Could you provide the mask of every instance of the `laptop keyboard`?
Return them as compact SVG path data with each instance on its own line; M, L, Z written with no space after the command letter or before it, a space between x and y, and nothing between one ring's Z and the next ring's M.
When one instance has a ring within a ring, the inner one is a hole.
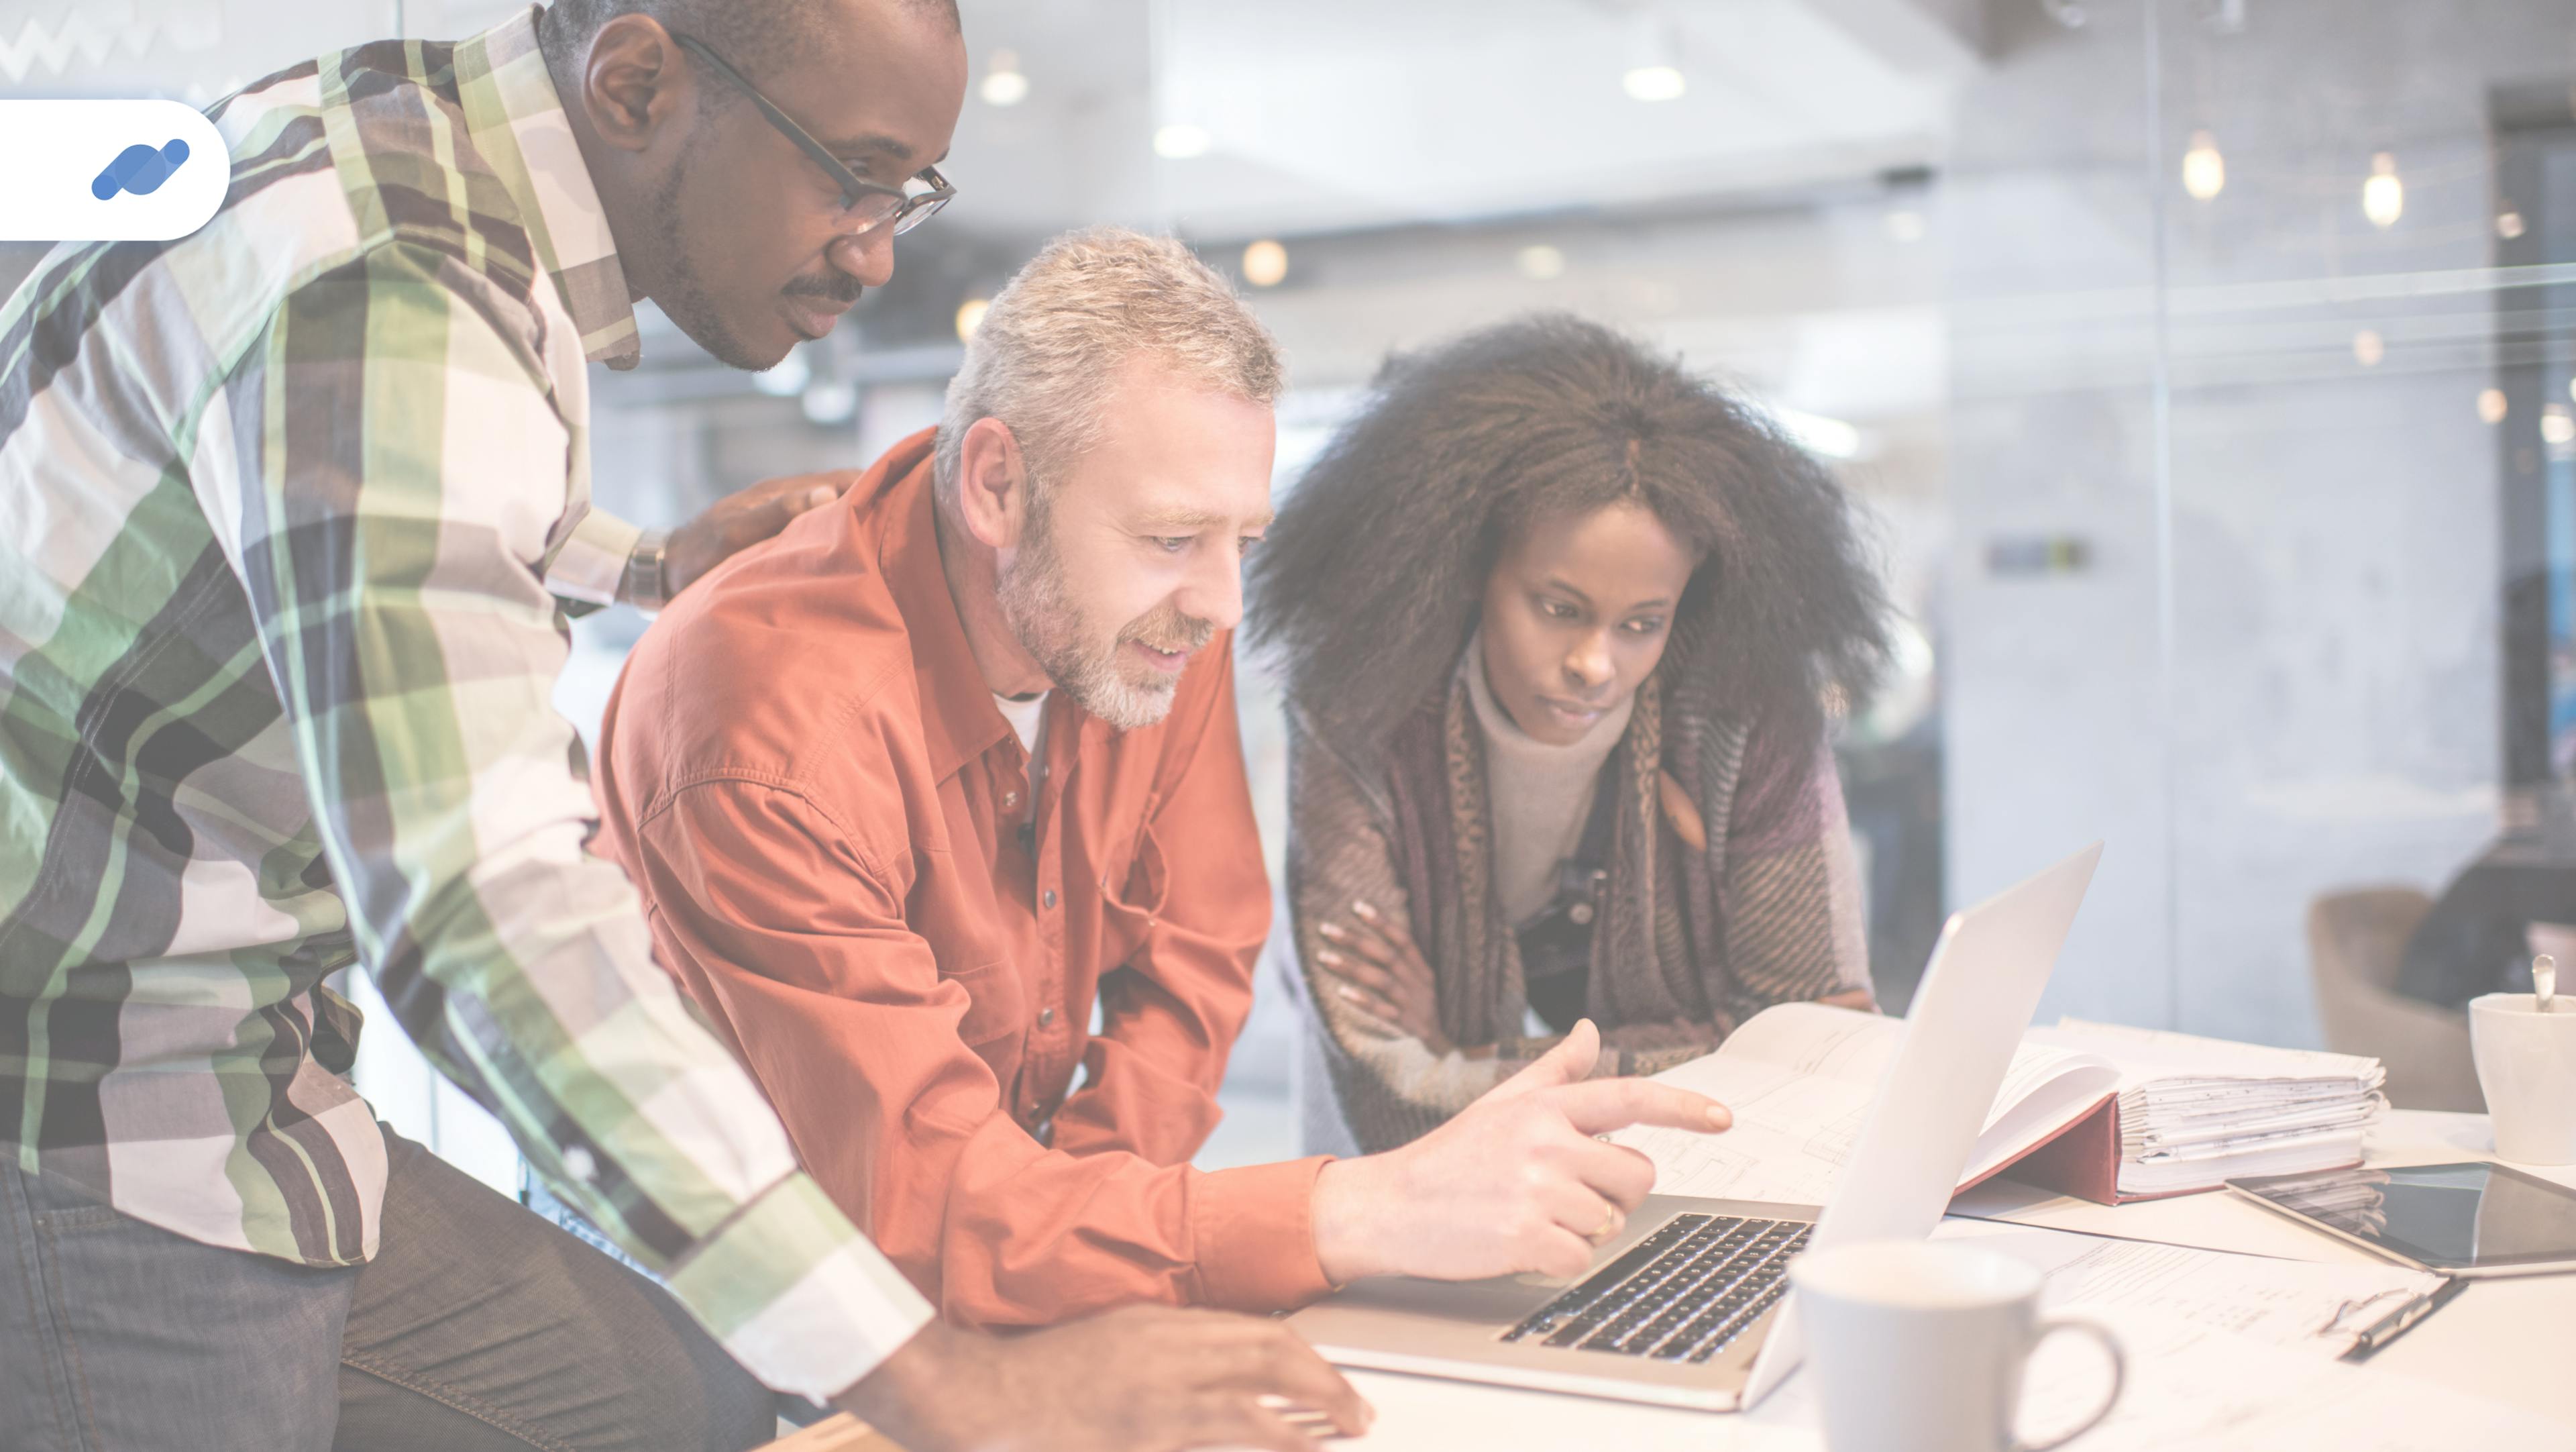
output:
M1735 1340L1787 1292L1786 1262L1806 1247L1812 1228L1810 1223L1681 1213L1618 1257L1502 1334L1502 1341L1540 1339L1542 1344L1693 1363L1705 1362Z

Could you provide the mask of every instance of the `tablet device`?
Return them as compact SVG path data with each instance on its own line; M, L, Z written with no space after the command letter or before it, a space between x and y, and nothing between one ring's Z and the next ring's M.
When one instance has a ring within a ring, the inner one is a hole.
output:
M2492 1277L2576 1270L2576 1191L2497 1163L2468 1162L2393 1168L2368 1168L2228 1180L2227 1189L2268 1209L2381 1256L2426 1271L2460 1277Z

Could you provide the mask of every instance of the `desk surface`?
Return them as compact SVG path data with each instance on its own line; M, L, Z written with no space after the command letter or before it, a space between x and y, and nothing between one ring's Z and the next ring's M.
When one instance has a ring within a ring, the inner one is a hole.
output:
M1801 1408L1786 1407L1798 1382L1751 1415L1719 1416L1361 1371L1352 1378L1381 1414L1370 1434L1352 1445L1380 1450L1476 1446L1485 1452L1614 1445L1637 1452L1720 1452L1723 1448L1820 1447ZM2368 1364L2565 1422L2576 1447L2576 1403L2566 1390L2576 1367L2576 1275L2480 1281L2372 1357ZM2219 1192L2110 1208L2004 1182L1992 1182L1959 1198L1953 1213L2077 1231L2312 1261L2376 1263L2373 1258ZM2493 1158L2492 1136L2482 1115L2400 1111L2391 1113L2372 1137L2370 1163L2391 1166ZM2532 1171L2576 1187L2576 1166Z
M1822 1447L1798 1394L1802 1377L1750 1415L1714 1415L1373 1372L1353 1372L1352 1379L1380 1413L1377 1424L1352 1446L1389 1451L1473 1446L1484 1452L1616 1445L1628 1452L1715 1452ZM2566 1390L2576 1366L2576 1275L2479 1281L2371 1358L2367 1364L2551 1418L2569 1427L2568 1445L2576 1448L2576 1401ZM1958 1198L1953 1213L2022 1224L2308 1261L2375 1263L2374 1258L2219 1192L2110 1208L1998 1180ZM2493 1158L2492 1137L2482 1115L2398 1111L2390 1114L2372 1137L2370 1163L2391 1166ZM882 1439L839 1442L819 1428L810 1452L892 1449ZM2576 1166L2532 1171L2576 1187Z

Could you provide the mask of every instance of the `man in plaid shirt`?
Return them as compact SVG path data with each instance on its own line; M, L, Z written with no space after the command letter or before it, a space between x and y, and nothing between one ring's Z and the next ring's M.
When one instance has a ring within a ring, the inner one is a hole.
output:
M0 1149L0 1441L11 1449L749 1446L769 1432L770 1388L848 1404L923 1452L1043 1435L1049 1446L1304 1445L1258 1395L1281 1392L1354 1430L1365 1413L1345 1384L1276 1327L1216 1317L1137 1311L1001 1345L949 1330L801 1172L767 1103L656 968L631 886L585 847L595 824L577 738L549 703L567 649L563 601L655 603L833 489L804 479L749 490L664 538L590 510L585 363L632 366L641 296L725 362L766 368L891 274L893 235L934 212L967 70L951 0L562 0L461 43L385 42L293 66L214 107L232 167L223 209L186 240L57 247L0 313ZM359 1017L323 980L352 963L372 972L405 1032L508 1125L543 1177L669 1283L665 1293L379 1127L347 1081Z

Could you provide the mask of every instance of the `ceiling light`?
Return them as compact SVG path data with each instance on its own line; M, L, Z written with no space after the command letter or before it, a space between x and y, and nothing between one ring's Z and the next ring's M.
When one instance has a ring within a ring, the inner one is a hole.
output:
M1922 240L1928 230L1927 220L1920 211L1899 208L1889 211L1884 220L1890 236L1899 243L1910 244Z
M1649 103L1674 100L1684 95L1687 89L1686 78L1676 66L1658 64L1632 68L1623 75L1623 89L1632 100Z
M2362 192L2362 208L2367 218L2376 226L2383 229L2393 226L2402 216L2404 208L2404 192L2392 154L2381 151L2372 157L2372 175L2365 181Z
M2544 412L2540 429L2543 440L2548 444L2562 446L2576 442L2576 418L2564 406L2552 405Z
M2182 181L2187 194L2197 201L2208 202L2223 192L2226 181L2225 162L2210 131L2204 129L2193 132L2190 145L2182 160Z
M1019 59L1015 51L1004 49L993 53L979 91L984 103L999 108L1009 108L1025 100L1029 92L1029 80L1020 68Z
M1288 259L1284 246L1276 240L1262 239L1249 244L1244 251L1241 262L1244 277L1253 286L1266 288L1278 284L1287 275Z
M1212 138L1205 128L1191 123L1174 123L1162 126L1154 133L1153 144L1156 154L1167 159L1187 159L1202 156L1210 149Z
M2363 367L2376 367L2385 357L2385 344L2381 334L2371 329L2362 329L2354 334L2351 346L2355 358Z
M1558 248L1544 243L1521 248L1516 257L1516 265L1523 276L1531 280L1545 281L1560 277L1565 269L1565 258Z
M2502 389L2490 387L2480 392L2477 399L2477 413L2482 422L2491 425L2500 424L2506 418L2509 408L2508 397Z
M989 298L971 297L960 303L954 318L955 333L961 342L969 342L983 322L991 306Z
M2526 221L2518 210L2506 209L2497 216L2495 225L2498 236L2506 241L2520 238L2526 230Z

